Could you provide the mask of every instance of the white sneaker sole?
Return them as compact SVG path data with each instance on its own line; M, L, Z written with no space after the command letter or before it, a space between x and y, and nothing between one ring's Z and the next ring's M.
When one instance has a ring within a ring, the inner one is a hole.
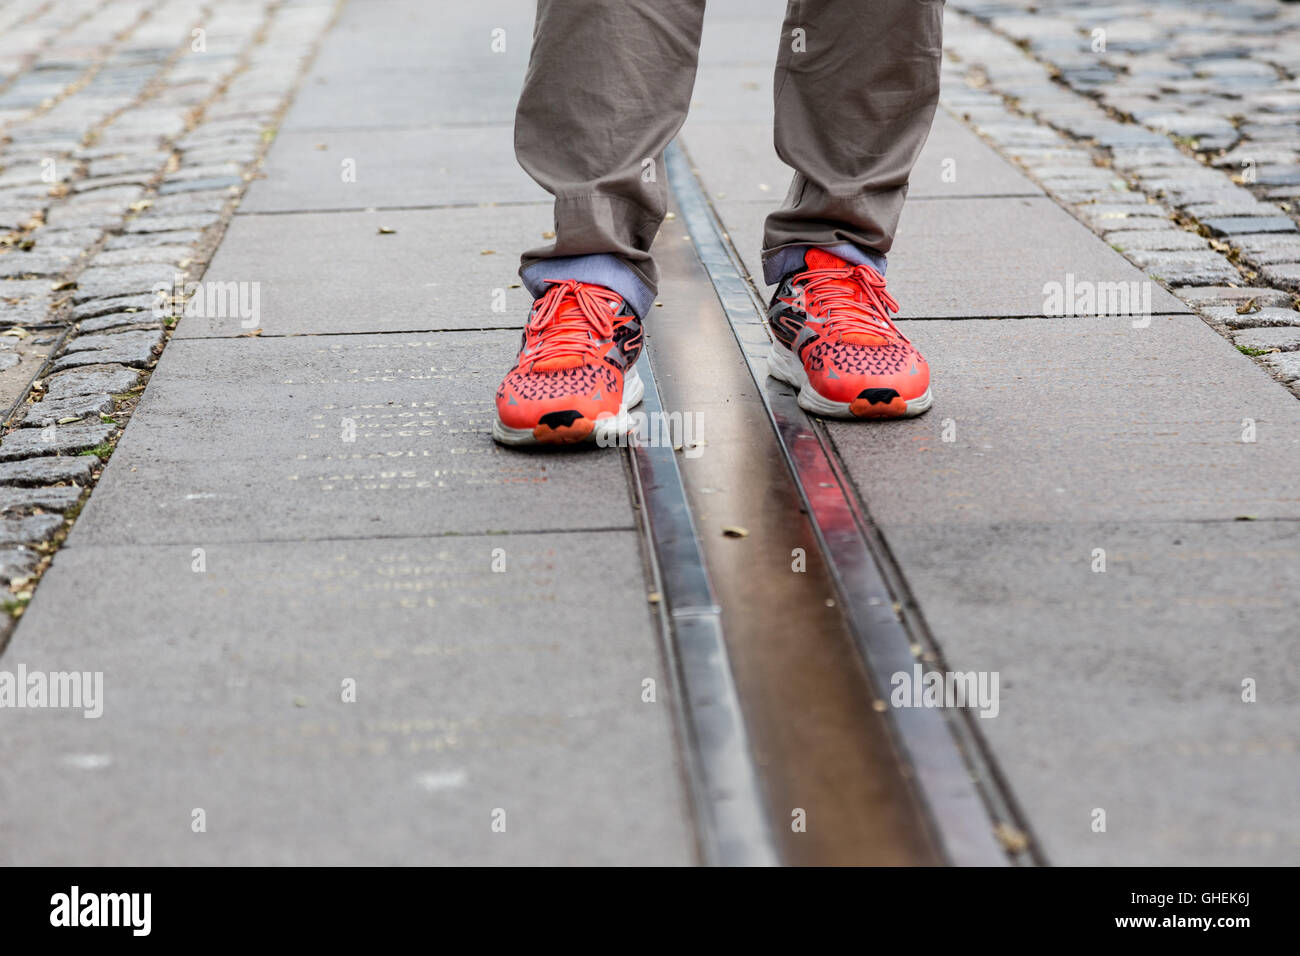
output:
M810 385L805 369L792 351L774 341L768 357L768 370L770 376L791 385L798 390L798 405L808 412L823 417L857 420L869 419L873 416L860 416L853 413L850 403L836 402L824 397ZM932 391L928 388L922 395L905 402L906 410L900 415L876 416L880 418L899 418L914 417L927 411L933 403Z
M627 411L643 401L645 389L635 365L624 377L623 401L617 414L605 416L596 420L589 434L582 438L568 442L561 440L544 441L537 438L534 429L517 429L504 425L499 418L494 419L492 427L492 438L502 444L513 446L583 444L594 442L601 445L617 445L619 436L628 434L634 426Z

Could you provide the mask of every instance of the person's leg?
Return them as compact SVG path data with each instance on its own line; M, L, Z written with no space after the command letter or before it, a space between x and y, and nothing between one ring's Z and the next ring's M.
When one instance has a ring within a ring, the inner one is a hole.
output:
M535 298L516 363L497 389L493 435L500 443L520 445L612 439L628 429L627 409L640 402L644 389L635 367L642 343L641 323L654 302L658 275L649 250L666 212L667 186L661 155L685 119L693 87L705 0L539 0L530 61L516 116L514 147L522 168L554 196L555 242L524 253L519 274Z
M528 290L540 296L548 278L574 279L612 287L643 317L653 302L659 276L649 250L666 212L667 184L661 155L686 118L694 81L705 0L539 0L530 61L515 120L515 152L522 167L555 198L555 242L524 253L520 273Z
M899 305L885 289L885 255L891 248L912 168L929 133L939 94L943 0L791 0L787 10L775 80L775 136L777 152L796 172L785 204L766 219L763 249L764 279L777 287L768 314L774 340L768 373L799 388L799 405L823 417L890 418L921 414L932 405L928 363L891 321Z
M803 246L831 246L847 261L869 263L883 274L885 254L890 250L906 194L909 175L929 132L939 97L943 0L789 0L775 76L775 146L780 157L796 171L784 205L766 219L763 251L765 278L770 285L803 265Z

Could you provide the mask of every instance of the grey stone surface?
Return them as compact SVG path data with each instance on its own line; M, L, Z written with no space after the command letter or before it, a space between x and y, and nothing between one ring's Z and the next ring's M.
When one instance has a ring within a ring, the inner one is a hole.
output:
M1252 299L1261 307L1282 307L1290 304L1291 295L1283 290L1248 287L1209 286L1200 288L1179 289L1179 297L1194 307L1216 307L1220 305L1241 305Z
M1236 311L1242 306L1212 306L1203 310L1209 318L1223 323L1230 328L1239 329L1287 326L1300 326L1300 313L1293 309L1268 306L1261 306L1257 303L1256 308L1244 313Z
M1300 348L1300 313L1296 313L1294 325L1287 327L1277 327L1257 328L1244 330L1233 337L1234 343L1240 346L1259 349L1280 349L1284 351L1292 351Z
M342 537L632 527L633 516L618 455L533 454L496 447L489 435L495 383L514 359L517 331L172 341L169 345L106 473L70 538L70 545L249 540L295 540Z
M72 353L131 347L151 348L160 342L162 337L161 331L149 329L111 332L100 334L88 334L83 328L83 334L72 339L65 345L65 352Z
M40 559L40 553L29 548L19 546L15 547L0 548L0 581L7 584L15 579L25 577L30 573Z
M1296 591L1295 530L1300 501L1286 476L1300 459L1300 406L1247 359L1194 317L1158 317L1144 330L1120 320L905 323L904 330L927 355L936 374L936 406L925 418L880 428L833 424L831 433L877 524L903 567L952 670L996 670L1002 679L1000 716L980 722L1051 861L1060 864L1281 862L1289 851L1284 838L1265 847L1242 845L1237 829L1290 833L1294 754L1286 744L1297 717L1289 673L1265 713L1240 709L1240 678L1267 672L1293 626L1283 595ZM1106 806L1110 823L1105 840L1090 831L1089 812ZM1222 814L1249 792L1250 819ZM1094 548L1107 549L1107 573L1093 574ZM1240 441L1246 418L1258 423L1256 443ZM1235 523L1240 514L1278 521ZM1248 740L1270 757L1255 757ZM1206 821L1221 821L1209 838Z
M157 246L99 252L91 262L92 267L110 267L133 266L145 264L158 264L175 265L184 260L192 258L194 253L188 246Z
M159 329L163 328L163 319L150 311L112 313L82 320L77 324L82 335L130 327L143 327Z
M193 229L167 232L123 234L111 237L105 245L105 249L112 251L164 245L192 245L202 240L202 233Z
M1144 329L1123 318L997 322L910 322L902 326L935 368L935 408L923 419L881 429L832 424L834 438L873 512L880 520L941 525L1108 520L1230 520L1243 513L1265 518L1300 518L1300 497L1288 476L1300 455L1300 404L1196 316L1158 316ZM1256 443L1241 442L1242 420L1259 422ZM953 420L958 440L948 444L940 438L943 420ZM932 495L938 476L943 476L943 495ZM870 480L888 473L888 483Z
M126 311L152 312L160 301L159 295L152 293L145 294L124 295L84 302L74 308L72 314L73 318L77 320ZM174 280L169 278L165 280L171 286Z
M59 399L48 399L23 406L19 411L20 423L23 427L43 427L60 422L69 417L81 418L86 416L112 413L114 407L112 397L106 394L93 394Z
M37 486L62 482L86 482L100 463L98 458L88 455L78 456L41 457L14 461L0 461L0 486Z
M77 278L78 286L73 300L80 304L92 299L100 300L148 293L160 283L170 287L173 283L178 272L176 268L163 264L145 264L133 266L122 266L103 268L89 268L80 273Z
M158 195L164 196L217 189L237 189L243 185L243 180L241 176L218 176L195 179L172 180L162 183L158 189ZM160 231L156 229L148 230L130 230L134 232L149 231Z
M65 372L48 376L46 396L47 400L104 393L115 394L126 392L139 381L140 374L137 370L113 366L106 366L102 368L91 368Z
M96 421L55 426L53 437L47 435L44 429L19 429L6 434L0 441L0 461L8 461L41 455L60 455L73 454L101 445L109 439L117 429L116 425Z
M260 326L264 336L523 326L533 299L516 276L521 251L547 243L543 235L553 227L550 207L540 205L522 207L236 217L208 273L222 281L258 282ZM239 316L187 315L177 324L177 337L235 336L247 333ZM303 253L292 257L278 254L290 242ZM390 234L379 234L379 227L395 230ZM322 261L332 262L329 269L321 270Z
M269 150L265 176L250 188L238 212L253 213L481 204L485 201L508 202L549 201L550 197L523 172L515 160L511 126L434 129L335 130L328 133L282 132ZM343 172L354 164L356 181L344 181Z
M185 215L157 215L145 214L129 222L124 230L128 234L150 234L191 231L200 231L220 221L222 217L216 213L194 213Z
M1295 636L1290 600L1300 583L1300 546L1295 522L1010 521L991 524L958 520L936 527L892 511L885 531L952 669L989 670L1000 675L1000 714L978 722L1030 816L1048 861L1058 865L1289 865L1296 835L1291 785L1300 769L1293 742L1300 688L1294 668L1278 665ZM1243 703L1241 681L1249 677L1269 691L1254 704ZM1091 815L1098 806L1107 812L1106 833L1091 831ZM1106 571L1093 573L1094 549L1105 551Z
M1295 233L1297 229L1296 224L1289 218L1281 216L1271 217L1223 217L1202 219L1203 224L1217 235L1228 235L1266 233Z
M903 318L938 318L980 316L1040 316L1044 313L1048 282L1066 283L1072 273L1076 282L1146 282L1147 278L1048 198L966 199L959 198L912 203L905 207L895 243L889 255L888 277L890 293L901 303ZM768 208L762 204L727 200L718 204L731 235L752 274L762 279L759 257L763 219ZM1157 285L1151 289L1150 303L1154 312L1185 312L1187 307ZM1000 242L988 242L989 235L998 235Z
M1300 381L1300 354L1293 352L1285 352L1267 355L1261 358L1267 366L1274 371L1282 381L1289 383Z
M1209 248L1207 241L1202 237L1194 233L1181 230L1135 230L1107 233L1106 242L1124 252L1144 250L1157 251L1199 250Z
M64 511L76 504L84 490L74 485L41 488L28 488L8 487L0 488L0 511L11 513L37 508L52 511Z
M1184 285L1201 286L1241 280L1240 273L1227 259L1217 253L1207 249L1203 251L1132 251L1128 253L1130 259L1149 274L1173 285Z
M103 670L104 714L98 721L34 710L2 736L0 759L12 778L44 781L41 787L8 788L4 812L11 829L4 846L5 863L206 864L679 864L692 862L692 840L671 725L672 705L645 602L614 602L599 615L568 599L571 567L600 567L610 593L640 592L643 586L637 540L630 532L226 545L205 538L154 548L70 548L57 555L5 657L35 670ZM195 840L187 822L194 805L207 810L209 839ZM136 587L124 590L103 568L125 565L138 570ZM66 762L69 754L106 754L108 765L89 771ZM659 703L641 703L639 686L647 676L659 682ZM506 810L507 833L491 832L493 808ZM194 573L192 548L204 547L206 573ZM341 682L355 680L356 702L342 703ZM505 555L505 573L489 573L495 548ZM138 624L141 605L152 608L147 628Z
M50 539L63 525L63 517L52 514L35 514L19 517L0 517L0 546L8 546L39 543Z
M1261 265L1259 272L1263 280L1272 284L1291 288L1300 289L1300 262Z
M116 364L144 368L154 359L153 346L146 341L135 339L128 339L120 343L107 344L100 348L66 352L53 361L52 367L53 371L61 371L89 365ZM132 333L118 333L124 336Z

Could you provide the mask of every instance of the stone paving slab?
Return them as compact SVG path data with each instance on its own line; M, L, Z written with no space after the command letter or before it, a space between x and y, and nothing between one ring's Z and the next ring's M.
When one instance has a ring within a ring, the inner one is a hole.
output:
M533 301L516 276L520 254L527 246L544 244L543 234L554 226L550 204L486 208L236 216L207 274L211 281L257 283L263 336L506 327L522 327ZM182 318L174 335L180 338L244 335L249 331L240 315L214 316L195 314ZM290 257L278 254L291 243L302 255Z
M386 0L382 3L349 3L318 57L311 82L305 86L281 126L285 130L373 129L487 123L511 126L527 60L535 7L531 0L500 0L467 6L443 5L435 11L426 0Z
M837 423L830 426L847 466L866 493L872 513L888 523L959 525L1092 520L1232 520L1237 517L1300 518L1300 488L1291 477L1300 458L1300 407L1291 395L1197 317L1155 317L1148 328L1134 329L1129 318L1031 319L994 322L907 322L899 325L928 358L934 370L935 406L925 417L877 429ZM1242 442L1243 422L1254 421L1256 442ZM950 422L956 441L943 442L944 422Z
M69 538L68 545L283 540L633 527L633 515L620 456L511 451L492 443L493 387L514 356L516 331L176 341L166 351L104 477Z
M831 424L837 449L904 571L951 669L999 671L1003 684L1000 717L979 722L1052 862L1064 864L1279 864L1292 859L1297 838L1293 810L1297 676L1289 666L1277 671L1294 624L1290 598L1300 585L1300 494L1291 478L1300 459L1300 410L1292 397L1197 318L1177 316L1136 331L1126 319L903 323L936 370L936 405L925 418L881 427ZM1239 693L1245 676L1269 681L1269 705L1246 710ZM1106 836L1090 831L1094 807L1106 808L1111 822ZM1244 420L1255 421L1256 442L1242 442ZM1097 548L1105 549L1106 572L1093 572Z
M1044 287L1051 282L1060 283L1063 291L1072 274L1076 283L1149 282L1146 277L1048 198L1018 197L1002 199L957 198L909 203L905 208L888 266L889 291L901 303L903 318L1043 316L1048 298ZM727 201L715 203L750 273L762 280L760 254L763 220L771 206L750 202ZM1155 283L1150 281L1150 302L1153 313L1186 313L1188 308Z
M483 128L348 130L321 132L282 132L270 148L264 179L244 200L240 212L288 212L483 204L487 202L532 202L549 200L549 196L524 173L514 159L512 128L504 125ZM355 168L355 180L345 182L344 175Z
M775 151L771 122L744 127L702 123L690 118L683 128L682 138L696 167L709 172L704 181L712 199L780 201L788 189L793 170L781 161ZM1011 164L983 145L976 136L946 111L939 110L929 138L912 173L908 195L910 200L955 196L1023 195L1040 197L1044 192Z
M646 602L613 601L598 614L564 597L571 569L599 567L611 591L641 592L642 576L637 538L630 532L209 546L201 574L189 547L69 549L59 554L5 657L11 669L103 671L103 715L95 720L70 711L11 711L0 748L6 838L0 850L4 864L680 864L692 861L692 839L675 750L668 692ZM658 703L641 702L641 681L658 681ZM130 567L134 583L128 590L106 569ZM206 833L190 831L195 807L206 811ZM496 807L506 810L506 832L490 829ZM346 680L355 681L355 701L342 701ZM505 571L489 572L498 548Z
M1000 673L1000 712L996 718L976 720L1009 775L1010 785L1026 809L1050 863L1070 865L1292 865L1300 842L1292 783L1300 772L1295 730L1300 724L1300 674L1293 663L1294 595L1300 582L1300 524L1293 520L1250 522L1044 522L901 524L890 508L886 532L951 666ZM1242 680L1257 681L1257 702L1242 702ZM1095 808L1106 810L1106 833L1091 830ZM1093 572L1095 549L1105 549L1106 571Z

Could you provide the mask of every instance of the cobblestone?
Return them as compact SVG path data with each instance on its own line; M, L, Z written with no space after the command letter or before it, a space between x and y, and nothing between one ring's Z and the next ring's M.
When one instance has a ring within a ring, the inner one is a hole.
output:
M60 371L84 366L109 363L144 368L150 364L154 357L153 346L137 339L126 339L119 342L105 343L101 347L75 351L67 351L52 362L52 370ZM120 333L125 337L128 333Z
M140 294L148 292L160 284L168 287L172 285L176 272L174 268L157 264L144 264L135 266L113 267L94 267L86 269L80 274L74 300L78 304L94 299L101 299L128 294Z
M1262 356L1262 360L1283 382L1290 383L1300 381L1300 353L1294 352L1282 352Z
M1293 327L1269 327L1243 330L1234 336L1234 342L1239 345L1259 349L1278 349L1284 351L1294 351L1300 349L1300 326L1300 315Z
M107 394L77 396L61 399L50 399L25 406L19 410L19 424L24 427L43 427L65 421L69 418L81 419L86 417L111 414L114 408L113 398Z
M1173 285L1193 285L1198 286L1237 280L1239 275L1236 269L1219 255L1211 251L1187 251L1175 252L1134 250L1128 254L1131 260L1150 274Z
M76 504L80 499L83 489L73 485L42 488L18 488L12 487L0 488L0 511L10 514L26 512L37 508L49 511L64 511Z
M1275 217L1232 217L1203 219L1202 223L1217 235L1227 235L1273 233L1297 233L1296 224L1288 218L1281 216Z
M97 333L112 329L144 327L159 329L163 329L163 319L150 311L130 312L113 313L83 320L79 324L80 333L84 334Z
M1277 285L1300 290L1300 262L1285 263L1267 264L1260 266L1260 274L1264 281Z
M94 455L35 458L11 461L0 461L0 486L42 486L65 482L87 483L100 462Z
M1244 329L1300 325L1300 312L1280 306L1265 306L1246 313L1237 312L1238 306L1211 306L1203 310L1205 315L1212 320L1219 322L1233 329Z
M124 393L136 385L139 379L139 371L132 369L105 365L103 368L91 368L50 375L46 382L46 400L60 399L83 395L91 395L100 393L119 394Z
M1222 306L1237 306L1252 301L1260 308L1290 306L1292 296L1284 290L1249 287L1208 286L1192 289L1184 289L1179 292L1180 297L1191 306L1198 308L1206 308Z
M129 347L141 347L149 350L162 341L162 334L160 330L132 330L89 335L83 334L73 339L66 348L66 353L73 354L88 351L99 351Z
M0 461L9 461L41 455L66 455L75 454L104 444L112 437L117 429L115 424L99 422L55 426L52 434L47 433L46 429L20 429L9 433L0 440Z
M1107 239L1111 244L1122 251L1136 251L1140 250L1161 251L1201 250L1210 248L1205 239L1194 233L1178 230L1160 230L1148 231L1118 231L1108 234Z
M6 584L25 577L33 570L40 559L40 553L29 548L23 547L8 547L0 549L0 581Z
M0 517L0 545L11 546L45 541L54 536L63 526L63 517L52 514L37 514L18 517Z

